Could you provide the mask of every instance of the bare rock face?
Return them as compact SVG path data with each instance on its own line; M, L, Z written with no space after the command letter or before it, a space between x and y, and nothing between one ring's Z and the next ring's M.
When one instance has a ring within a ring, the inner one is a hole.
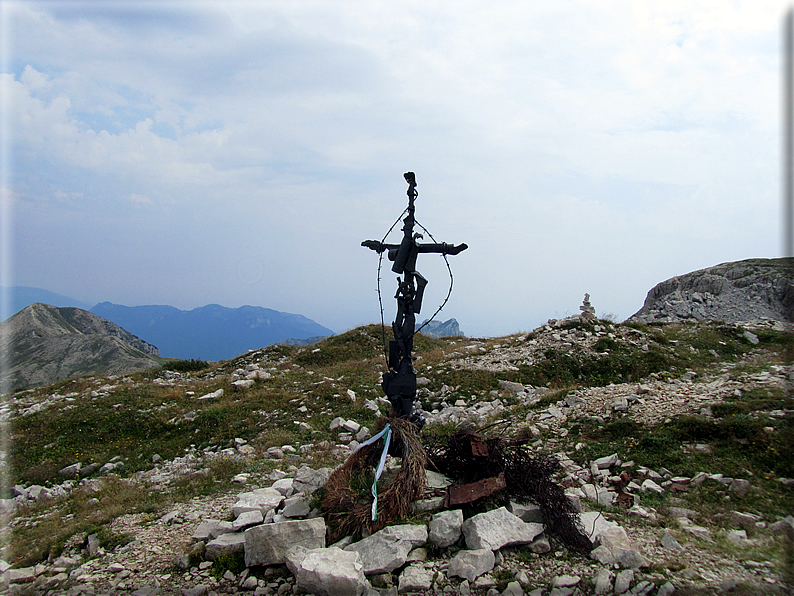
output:
M417 324L417 329L421 328L421 332L429 336L438 338L443 337L463 336L464 335L460 328L458 321L454 317L444 322L436 321L424 321L421 325Z
M672 278L660 283L650 290L642 308L627 320L634 322L674 322L700 320L707 321L743 322L767 319L784 322L789 321L794 308L794 274L794 259L790 258L774 259L754 259L725 263Z
M1 380L4 390L48 384L74 376L89 374L117 374L159 366L161 362L158 349L133 335L113 323L82 309L69 307L56 307L36 302L0 323L0 350L6 354L9 360Z

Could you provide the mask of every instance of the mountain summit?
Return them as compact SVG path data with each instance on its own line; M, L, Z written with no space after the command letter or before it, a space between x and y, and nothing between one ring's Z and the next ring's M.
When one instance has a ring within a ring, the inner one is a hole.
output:
M8 358L7 367L0 378L4 390L47 384L74 376L92 373L117 374L135 370L160 366L159 350L113 323L82 309L71 307L57 307L40 303L36 303L25 308L0 324L0 349Z

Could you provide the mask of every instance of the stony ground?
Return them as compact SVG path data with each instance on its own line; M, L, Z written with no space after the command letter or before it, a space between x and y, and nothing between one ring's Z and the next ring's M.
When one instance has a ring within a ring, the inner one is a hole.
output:
M598 387L572 387L556 400L554 391L505 380L498 390L462 392L459 387L437 384L433 377L454 371L509 373L542 360L549 350L596 353L606 345L601 339L619 340L643 352L651 348L652 333L628 327L597 325L592 330L566 329L557 321L529 334L491 340L463 340L449 346L440 357L419 359L420 397L429 429L435 425L471 423L477 426L510 419L512 431L531 435L530 448L541 454L555 454L562 464L558 480L586 511L597 511L626 530L633 549L649 561L632 572L630 593L663 594L662 586L669 585L681 594L719 593L788 594L783 560L785 524L780 513L766 513L760 505L740 511L731 504L761 489L753 474L728 478L718 467L705 467L696 474L679 477L662 466L650 466L618 452L611 458L582 458L589 446L577 438L578 427L585 423L598 426L620 419L643 425L664 424L683 414L712 419L712 409L731 397L769 387L790 394L788 370L778 354L752 350L736 359L673 374L653 374L637 381ZM160 594L249 592L263 594L297 593L293 577L283 566L231 570L193 556L187 564L176 561L196 546L191 537L201 520L232 520L232 505L240 492L267 487L283 475L294 477L299 467L340 464L370 431L352 426L334 427L331 440L254 449L244 439L231 446L188 450L184 457L156 461L150 469L127 475L111 466L103 476L46 485L41 496L30 486L19 486L13 503L5 502L10 528L34 524L67 501L69 495L81 489L89 495L110 477L142 490L167 490L180 476L202 474L212 460L232 459L251 469L224 490L145 512L119 515L106 530L108 535L130 537L129 543L103 546L83 532L72 536L57 555L32 567L6 569L7 593L92 594ZM460 546L415 554L437 576L428 593L514 594L504 584L518 579L523 594L594 594L597 574L607 568L612 576L609 594L622 567L571 554L552 545L551 549L506 548L499 551L493 571L466 585L444 574L450 558ZM80 395L61 392L42 400L39 393L20 394L0 412L10 419L69 403ZM227 382L283 376L298 366L287 360L232 373L211 373ZM92 397L110 394L119 386L135 382L132 378L95 379ZM296 398L302 417L295 423L309 424L325 408ZM775 421L793 415L789 409L767 411L769 433L776 432ZM722 508L701 507L699 494L721 494ZM678 445L686 453L709 454L708 442ZM177 375L157 381L190 391L190 383ZM328 384L345 397L345 383L327 376L315 384ZM397 571L379 589L380 593L396 592ZM384 405L353 394L352 400L366 401L369 409ZM775 325L768 323L746 327L751 334ZM578 579L567 587L554 579L567 576ZM259 412L263 419L279 419L279 412ZM776 481L790 487L794 482L780 477ZM265 458L271 466L252 465ZM176 419L191 413L175 412ZM256 362L256 352L247 359Z

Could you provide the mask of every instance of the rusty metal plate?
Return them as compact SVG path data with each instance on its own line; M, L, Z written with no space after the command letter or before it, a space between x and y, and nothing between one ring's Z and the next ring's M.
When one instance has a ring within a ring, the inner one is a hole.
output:
M472 455L482 457L488 457L488 448L486 443L481 439L477 437L472 437L471 443Z
M496 477L487 478L477 482L458 486L449 486L447 489L446 506L449 507L473 502L480 498L488 496L505 488L506 484L504 474L502 472Z

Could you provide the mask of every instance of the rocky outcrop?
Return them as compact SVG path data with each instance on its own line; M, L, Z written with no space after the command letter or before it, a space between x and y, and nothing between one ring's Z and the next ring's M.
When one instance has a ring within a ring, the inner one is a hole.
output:
M421 332L429 336L438 338L439 337L463 336L464 335L460 328L459 324L456 319L452 318L444 322L436 321L424 321L421 325L417 325L417 328L421 328Z
M160 366L159 350L113 323L84 310L70 307L58 307L37 303L27 307L0 324L0 351L4 352L9 360L0 380L5 390L11 390L21 387L43 385L75 376L93 373L116 374Z
M650 290L642 308L627 320L635 322L673 322L697 320L702 321L744 322L767 319L786 322L790 320L794 302L794 288L792 284L794 259L754 259L725 263L672 278L660 283Z

